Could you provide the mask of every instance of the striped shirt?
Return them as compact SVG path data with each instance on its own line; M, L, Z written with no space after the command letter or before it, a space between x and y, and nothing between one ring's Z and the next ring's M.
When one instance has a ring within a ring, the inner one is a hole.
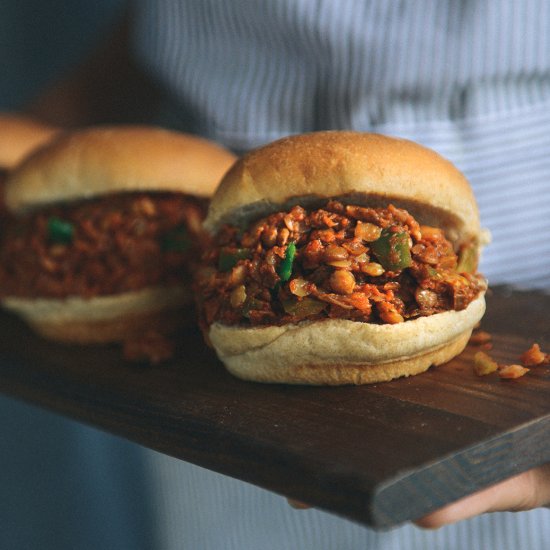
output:
M508 283L550 288L550 239L543 236L550 233L550 7L549 1L490 1L426 0L422 1L312 0L159 0L142 3L136 36L139 58L179 103L179 116L189 128L240 152L291 133L342 128L371 131L410 138L439 151L466 173L477 195L483 224L491 230L494 242L485 251L482 269L492 283Z
M184 130L199 133L240 152L289 134L325 129L349 129L372 131L411 139L433 148L455 163L468 176L477 197L483 225L492 232L493 242L484 252L481 269L491 282L550 289L550 1L542 0L142 0L138 5L134 49L142 65L163 85L172 101L162 121ZM316 510L295 513L281 498L261 490L152 452L149 456L152 475L156 483L163 549L353 549L357 548L402 550L447 549L544 549L550 547L550 511L540 510L527 513L487 515L430 533L408 526L380 534Z

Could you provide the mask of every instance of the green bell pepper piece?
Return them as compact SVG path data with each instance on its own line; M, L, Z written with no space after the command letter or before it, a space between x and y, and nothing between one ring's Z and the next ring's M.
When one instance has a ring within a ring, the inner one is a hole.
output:
M371 243L371 250L385 270L390 271L398 271L406 268L412 266L412 261L409 244L409 235L405 232L392 232L387 228L382 231L380 238Z
M230 271L234 267L236 266L239 260L246 259L250 257L251 253L249 249L245 248L241 249L236 249L232 251L227 249L222 249L219 256L218 263L218 267L219 271L226 272Z
M48 219L47 228L48 237L52 242L60 244L69 244L72 242L74 234L74 227L72 223L53 216Z
M277 272L282 282L286 282L290 279L292 272L293 263L296 255L296 245L294 242L290 242L287 246L285 256L278 267Z
M191 248L192 242L188 232L185 226L181 225L174 228L162 236L161 241L161 249L165 252L183 252Z

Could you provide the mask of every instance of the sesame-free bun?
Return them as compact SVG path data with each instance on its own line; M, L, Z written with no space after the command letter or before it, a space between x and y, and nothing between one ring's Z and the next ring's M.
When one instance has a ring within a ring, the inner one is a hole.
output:
M62 299L41 298L33 299L10 297L4 299L2 305L25 320L37 333L48 339L65 343L98 344L113 342L120 342L152 330L162 333L170 333L183 323L188 321L192 308L190 291L185 286L167 287L149 287L142 290L95 297L87 299L75 295Z
M396 324L377 324L335 319L276 326L254 327L225 326L217 322L210 327L208 336L219 357L229 371L239 378L261 382L322 385L364 384L389 381L395 378L418 374L427 370L430 366L444 363L461 353L467 343L473 328L485 313L485 300L482 294L465 309L460 311L449 311Z
M39 149L13 171L6 184L6 204L12 211L19 212L37 208L50 204L85 199L116 192L151 191L179 192L201 197L211 196L220 180L236 158L233 154L209 140L190 135L155 127L139 126L106 126L90 128L61 135L58 139Z
M60 129L47 125L41 123L29 117L8 113L0 113L0 169L9 170L13 168L32 151L51 140L60 133Z
M433 151L410 141L373 134L345 131L328 131L287 137L252 151L236 162L223 179L211 203L205 227L213 234L225 223L244 227L270 212L285 210L296 204L317 207L332 197L349 204L386 208L390 203L408 210L419 223L441 228L457 250L461 244L473 240L482 245L484 240L474 195L465 177L449 162ZM227 369L240 378L262 382L333 385L374 383L419 373L450 360L464 349L474 327L485 313L485 300L483 291L465 310L439 313L395 324L382 324L336 319L328 319L270 326L231 326L215 323L207 329L207 336Z
M284 209L293 204L317 204L328 198L338 198L353 204L385 207L390 203L405 208L422 223L445 229L449 240L456 242L480 236L479 216L473 193L466 179L454 165L433 151L411 141L376 134L347 131L326 131L287 137L252 151L240 159L225 176L212 201L204 227L215 233L223 223L244 225L249 221L273 211Z

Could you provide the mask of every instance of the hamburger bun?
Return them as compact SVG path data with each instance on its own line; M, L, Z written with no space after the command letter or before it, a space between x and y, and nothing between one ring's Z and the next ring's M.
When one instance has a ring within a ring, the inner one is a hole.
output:
M215 323L210 327L209 338L219 357L229 371L239 378L263 382L322 385L362 384L388 381L395 378L417 374L425 371L431 366L443 364L462 352L468 342L473 328L485 313L485 300L482 295L461 311L450 311L393 325L383 325L336 319L279 326L257 327L235 327Z
M244 228L258 218L276 211L285 211L294 205L318 207L331 197L353 205L388 207L389 203L409 211L419 223L443 229L456 250L464 243L473 241L480 245L485 242L473 193L465 177L449 162L434 152L410 141L357 132L327 131L284 138L248 153L235 164L222 181L211 203L204 227L215 234L225 222ZM337 385L380 382L419 373L449 360L463 350L474 327L484 315L485 303L483 290L465 309L445 311L395 324L381 324L339 319L326 319L268 326L225 325L217 321L206 329L206 336L229 371L243 379L266 382Z
M190 322L188 310L182 309L191 303L190 291L185 286L167 288L157 287L113 295L99 296L87 299L76 296L72 296L62 300L42 298L32 300L13 297L6 298L3 303L4 307L20 316L39 334L45 338L65 343L98 344L123 341L128 338L143 331L144 327L163 333L171 332L175 327Z
M406 209L423 223L444 229L449 239L455 242L474 236L482 238L477 206L472 190L462 173L448 161L433 151L411 141L376 134L342 131L326 131L283 138L249 153L233 166L221 183L211 203L205 225L206 230L214 232L224 223L243 225L254 218L298 204L314 205L328 198L337 198L353 204L376 206L392 202Z
M35 151L10 174L6 183L6 203L17 217L54 205L68 204L109 195L136 192L171 192L205 198L211 195L222 176L236 159L233 154L217 145L204 139L163 129L143 126L115 126L91 128L64 134ZM2 300L3 307L23 317L32 328L44 337L62 342L89 343L119 342L136 336L146 329L166 333L174 330L184 322L192 320L192 294L187 281L175 286L146 287L141 290L89 297L73 295L62 298L5 296Z
M61 130L57 128L40 123L29 117L7 113L0 113L0 169L9 171L22 161L27 155L37 148L51 140L56 136L60 134Z
M47 146L39 149L27 158L10 176L6 184L6 204L13 212L22 212L56 203L87 199L117 192L143 191L176 192L206 198L210 197L224 174L237 158L233 154L214 143L203 138L159 128L140 126L107 126L91 128L64 134Z

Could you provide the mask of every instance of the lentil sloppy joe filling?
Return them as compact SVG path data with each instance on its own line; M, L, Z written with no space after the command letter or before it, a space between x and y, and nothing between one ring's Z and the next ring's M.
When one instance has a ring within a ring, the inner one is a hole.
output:
M345 204L330 199L322 208L308 210L297 205L288 211L274 213L259 220L247 231L228 225L223 227L203 256L203 264L197 275L197 287L204 324L219 322L228 325L276 325L329 318L384 324L392 324L445 311L465 309L486 287L486 281L477 272L475 243L466 243L456 252L441 229L420 225L406 210L390 205L386 208L372 208Z
M179 284L189 277L189 263L197 257L199 246L197 236L206 211L206 202L183 194L135 192L122 193L75 203L55 205L11 220L5 229L0 248L0 296L59 298L76 295L86 298L142 289L149 286Z

